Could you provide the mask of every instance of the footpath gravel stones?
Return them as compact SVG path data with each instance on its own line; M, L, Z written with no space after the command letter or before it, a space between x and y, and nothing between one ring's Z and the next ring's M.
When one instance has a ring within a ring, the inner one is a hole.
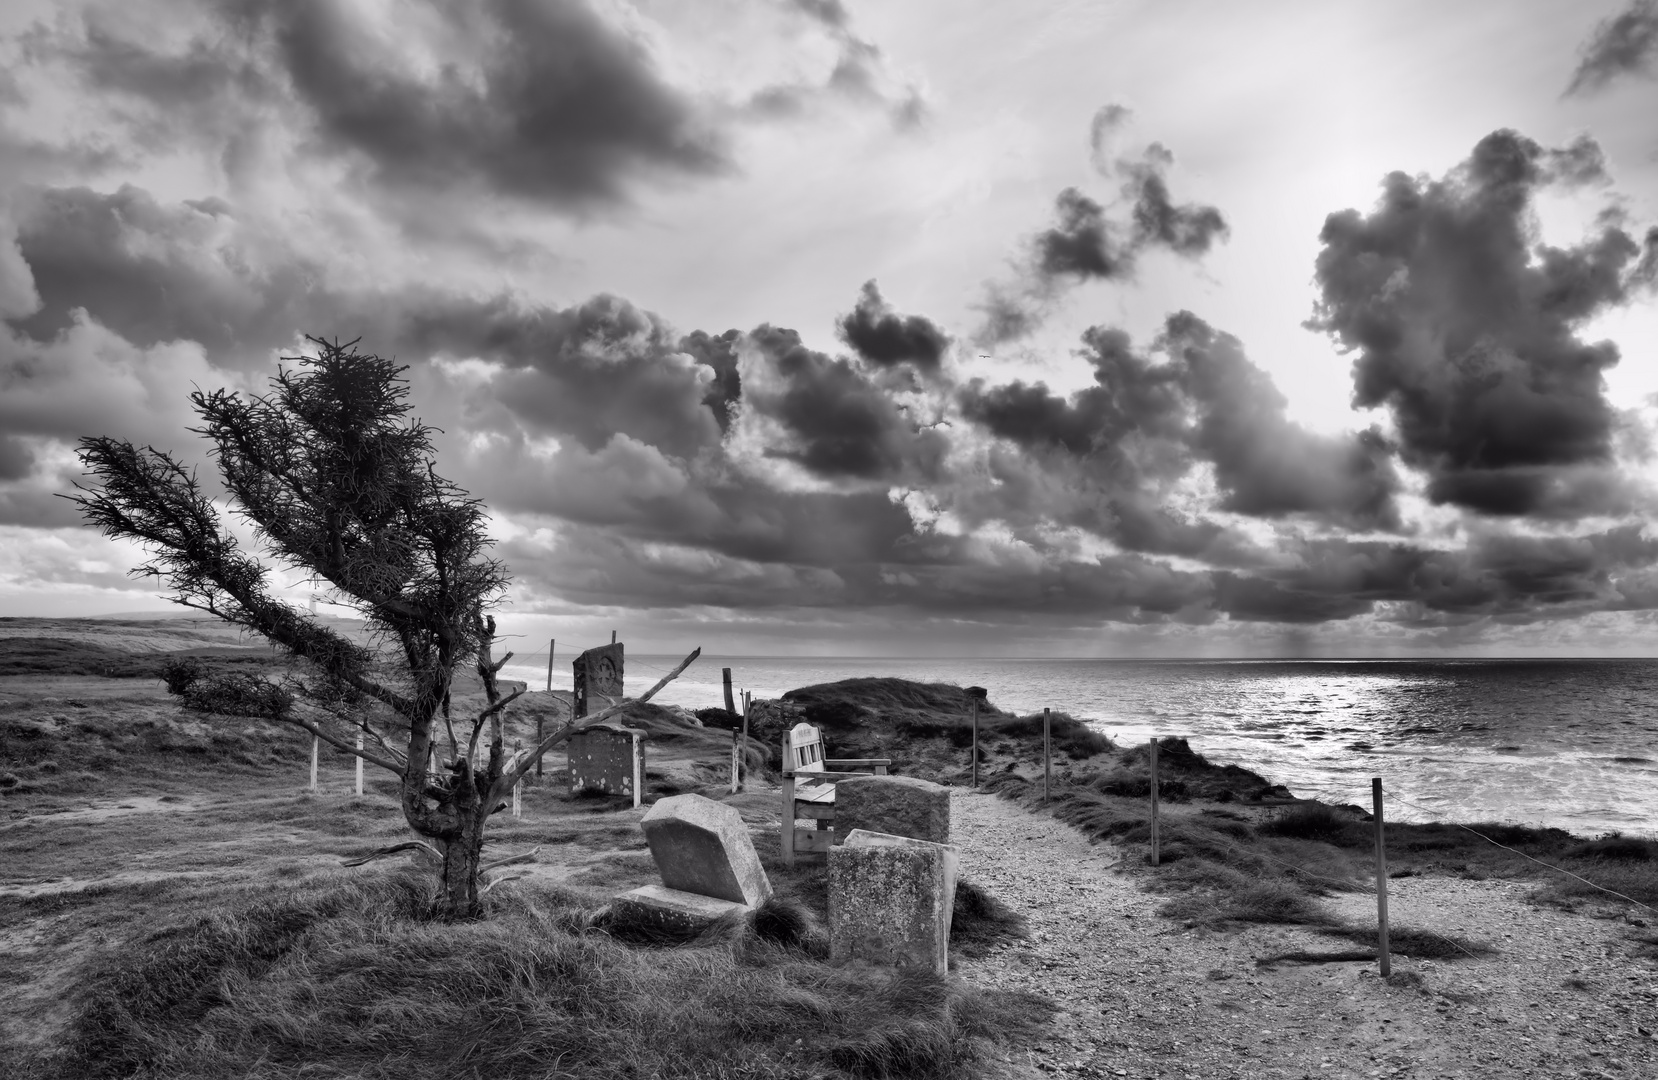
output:
M1035 991L1061 1008L1047 1043L1006 1064L1025 1076L1245 1078L1281 1077L1496 1078L1614 1077L1641 1080L1658 1075L1658 964L1634 954L1626 922L1531 905L1525 883L1418 878L1390 881L1391 922L1487 942L1499 950L1491 957L1450 961L1394 958L1390 979L1379 978L1374 961L1257 967L1257 958L1298 950L1326 952L1351 947L1298 927L1257 927L1227 933L1189 930L1154 913L1161 902L1122 871L1122 851L993 796L954 790L952 818L963 878L987 889L1030 920L1031 939L953 964L958 975L981 984ZM1373 897L1354 895L1329 902L1343 917L1360 924L1374 914Z

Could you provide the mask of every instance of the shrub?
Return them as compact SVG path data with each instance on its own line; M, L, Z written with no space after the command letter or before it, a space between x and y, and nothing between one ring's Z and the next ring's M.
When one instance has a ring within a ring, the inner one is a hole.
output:
M171 657L163 663L160 674L169 694L181 695L191 686L206 675L208 669L200 659L192 657Z
M1328 806L1318 803L1303 803L1287 810L1261 826L1261 831L1273 835L1298 839L1334 842L1340 839L1346 831L1351 819Z
M1658 861L1658 843L1624 835L1614 832L1603 837L1574 846L1565 852L1567 856L1583 858L1597 858L1624 861Z

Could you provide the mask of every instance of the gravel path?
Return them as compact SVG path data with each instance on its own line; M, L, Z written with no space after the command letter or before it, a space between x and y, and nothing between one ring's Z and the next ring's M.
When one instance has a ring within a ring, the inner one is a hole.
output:
M1526 902L1527 885L1417 877L1389 882L1391 924L1458 933L1497 946L1497 955L1480 960L1418 961L1394 957L1392 979L1378 978L1374 961L1257 967L1259 957L1295 950L1326 952L1348 946L1297 928L1253 927L1229 934L1187 929L1154 913L1160 902L1117 868L1121 853L1109 844L1092 844L1074 828L996 797L953 792L953 839L961 851L962 873L1029 918L1031 939L956 965L959 976L984 984L1035 991L1054 1000L1061 1010L1049 1041L1010 1066L1029 1076L1249 1078L1270 1077L1614 1077L1642 1080L1658 1077L1658 965L1632 955L1626 921L1563 913ZM1331 902L1355 923L1374 916L1374 898L1356 895Z

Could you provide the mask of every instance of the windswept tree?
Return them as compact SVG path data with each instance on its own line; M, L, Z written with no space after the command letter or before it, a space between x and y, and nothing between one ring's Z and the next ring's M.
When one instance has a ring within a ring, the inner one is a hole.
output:
M494 660L495 622L490 612L509 582L503 566L490 556L483 504L437 474L430 428L410 419L405 367L311 336L319 355L285 358L299 366L279 370L268 396L247 398L222 390L190 396L204 426L190 430L209 439L230 505L254 527L258 551L246 549L223 526L215 503L192 471L164 452L105 437L84 438L79 452L89 479L73 497L87 521L109 536L139 540L153 559L133 572L164 580L174 602L205 611L264 637L302 662L298 674L276 681L243 675L224 678L196 699L219 711L291 724L398 776L404 817L440 866L442 909L453 918L478 913L484 825L541 756L576 729L610 717L620 706L562 725L527 753L505 756L502 735L503 710L523 691L503 695L496 676L512 654ZM338 632L273 594L268 578L277 567L302 570L326 585L335 600L357 610L371 632L366 644ZM448 701L456 670L473 663L488 704L456 732ZM696 650L644 696L648 699L696 658ZM487 759L477 753L487 727ZM440 717L448 740L438 739Z

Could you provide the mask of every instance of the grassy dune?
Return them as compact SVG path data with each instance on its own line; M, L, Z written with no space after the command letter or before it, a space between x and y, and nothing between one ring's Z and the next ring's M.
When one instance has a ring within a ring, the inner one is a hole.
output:
M310 1075L440 1077L463 1075L609 1077L967 1077L995 1075L1002 1045L1030 1042L1051 1011L1041 1000L924 976L826 963L826 895L821 868L784 869L777 858L775 789L727 796L730 732L699 727L678 710L641 706L627 721L650 732L648 798L692 790L725 799L749 821L779 897L748 920L722 926L697 941L665 941L614 921L605 905L616 892L657 879L629 800L571 796L556 757L542 783L525 789L523 819L497 815L485 860L541 848L537 861L490 891L491 918L458 927L431 920L429 873L398 858L342 870L341 859L407 838L392 777L369 768L365 795L353 796L354 760L324 748L319 793L307 791L310 739L290 728L185 712L148 670L168 652L99 650L98 642L58 635L72 646L14 644L14 666L0 680L0 937L0 1075L20 1078ZM1019 921L969 881L958 892L955 951L967 955L1020 935ZM567 717L568 695L531 693L512 708L506 739L530 742L537 724ZM196 640L185 648L216 663L269 663L256 649L218 656ZM84 673L111 658L138 670L122 677ZM478 702L461 692L454 703L457 716Z

